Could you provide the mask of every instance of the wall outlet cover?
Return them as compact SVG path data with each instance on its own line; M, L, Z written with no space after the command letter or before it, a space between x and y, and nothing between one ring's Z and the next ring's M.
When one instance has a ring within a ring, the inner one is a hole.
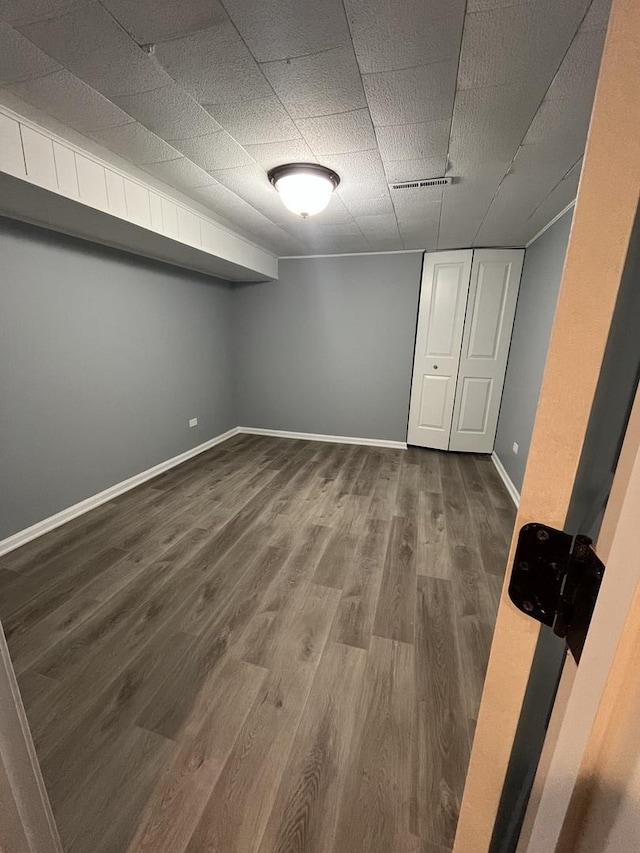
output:
M193 418L189 419L189 427L192 428L197 427L198 423L198 419L196 418Z
M513 444L513 450L514 454L518 454L519 449L519 445L515 442Z

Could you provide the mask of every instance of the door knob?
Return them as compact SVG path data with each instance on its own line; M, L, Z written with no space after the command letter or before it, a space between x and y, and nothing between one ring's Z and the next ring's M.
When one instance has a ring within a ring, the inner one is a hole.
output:
M438 365L436 364L434 364L433 367L434 370L437 370L438 369Z

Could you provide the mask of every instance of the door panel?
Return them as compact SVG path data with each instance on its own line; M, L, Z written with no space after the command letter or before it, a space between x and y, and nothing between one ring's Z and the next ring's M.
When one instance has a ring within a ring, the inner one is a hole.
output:
M500 250L484 249L474 251L467 314L469 318L464 329L458 381L454 407L453 428L449 446L451 450L490 453L493 448L512 330L524 254L524 250Z
M448 450L452 418L471 268L472 250L431 253L425 255L421 289L409 418L408 444Z
M490 403L492 396L492 380L486 378L466 377L460 380L461 386L460 403L454 428L457 433L471 433L485 435Z

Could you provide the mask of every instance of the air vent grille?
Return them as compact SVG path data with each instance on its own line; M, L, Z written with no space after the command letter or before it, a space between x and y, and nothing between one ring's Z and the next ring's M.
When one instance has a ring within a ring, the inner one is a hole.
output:
M434 187L443 186L452 184L452 177L439 177L441 178L424 179L394 183L390 184L391 189L397 190L408 189Z

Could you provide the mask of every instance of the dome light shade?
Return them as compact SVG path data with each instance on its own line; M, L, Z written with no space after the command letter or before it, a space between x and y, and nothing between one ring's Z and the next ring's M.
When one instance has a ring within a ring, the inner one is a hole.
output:
M313 163L294 163L275 167L268 174L268 178L280 195L283 203L288 210L305 218L316 214L323 210L328 204L332 193L341 181L337 173L326 167Z

